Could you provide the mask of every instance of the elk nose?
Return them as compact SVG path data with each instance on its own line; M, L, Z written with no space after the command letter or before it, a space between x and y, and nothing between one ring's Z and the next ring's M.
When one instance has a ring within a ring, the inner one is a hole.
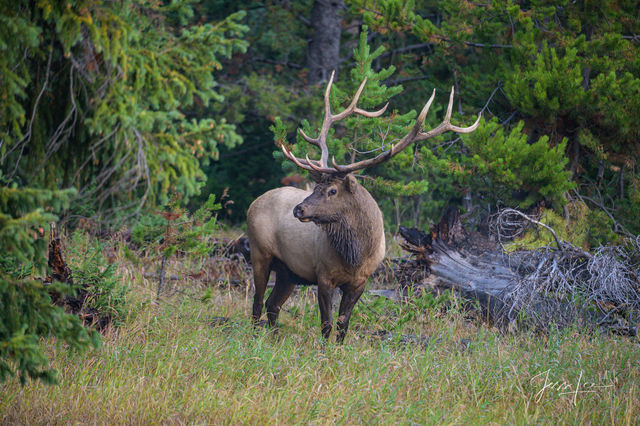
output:
M294 217L298 218L298 219L304 216L304 212L303 208L299 205L298 205L294 208L293 213Z

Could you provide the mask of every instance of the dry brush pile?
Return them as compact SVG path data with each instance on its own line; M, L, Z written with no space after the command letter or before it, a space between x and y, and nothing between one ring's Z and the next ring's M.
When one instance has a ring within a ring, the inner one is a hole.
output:
M542 326L554 320L569 323L577 318L590 320L598 325L622 332L636 334L640 318L640 286L638 265L640 261L640 236L629 238L621 245L608 245L599 247L591 253L559 238L553 229L514 209L505 209L495 216L493 230L500 241L511 240L519 236L530 226L542 226L552 234L556 243L536 250L523 250L513 253L508 260L516 267L517 277L509 287L505 289L504 299L509 307L508 315L512 317L515 312L526 312L536 325Z

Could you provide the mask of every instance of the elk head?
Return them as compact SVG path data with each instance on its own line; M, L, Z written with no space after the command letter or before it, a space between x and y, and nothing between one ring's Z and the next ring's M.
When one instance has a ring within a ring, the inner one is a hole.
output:
M294 208L293 213L296 218L303 222L311 221L317 224L324 224L337 221L340 217L357 206L355 199L360 186L352 174L349 174L343 177L336 175L321 175L318 179L312 194Z
M325 230L334 248L346 263L353 266L359 265L365 255L373 249L376 243L375 238L370 238L372 233L371 224L376 223L375 216L380 213L377 205L371 196L357 181L353 174L348 174L344 176L329 174L323 174L318 178L318 182L312 193L293 209L293 215L303 222L311 221Z

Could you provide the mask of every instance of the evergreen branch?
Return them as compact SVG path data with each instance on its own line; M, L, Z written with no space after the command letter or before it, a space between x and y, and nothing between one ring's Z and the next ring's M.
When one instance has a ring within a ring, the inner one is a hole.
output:
M355 53L355 49L352 49L349 53L349 54L344 57L339 59L338 63L341 65L345 62L353 59ZM372 32L367 35L366 43L369 44L376 38L377 34L378 33ZM349 64L349 68L350 67L354 66L355 62L353 62Z

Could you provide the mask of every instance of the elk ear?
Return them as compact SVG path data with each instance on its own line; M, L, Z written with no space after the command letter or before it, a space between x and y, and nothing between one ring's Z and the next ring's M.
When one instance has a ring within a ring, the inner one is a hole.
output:
M358 184L356 179L354 175L353 174L349 174L345 177L344 181L346 189L351 193L354 193Z

